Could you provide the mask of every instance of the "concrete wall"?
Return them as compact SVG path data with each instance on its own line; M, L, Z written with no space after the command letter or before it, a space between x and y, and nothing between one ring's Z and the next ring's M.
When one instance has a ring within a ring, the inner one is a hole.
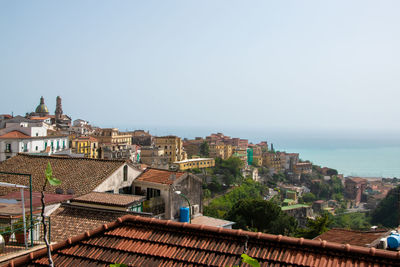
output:
M119 168L107 179L92 191L99 192L103 192L112 191L117 194L119 193L119 189L130 186L131 187L133 182L141 173L141 171L134 168L126 164L123 165ZM125 165L128 166L128 174L127 181L123 181L123 170Z
M195 205L199 205L199 212L202 213L203 209L202 196L203 192L202 191L202 180L199 181L193 177L190 173L187 177L177 181L174 185L176 190L180 191L189 199L191 206ZM179 210L181 206L188 206L187 201L183 197L172 192L171 205L170 207L166 206L166 211L171 210L169 215L171 219L175 219L179 218Z
M146 190L149 188L157 189L160 190L160 195L165 203L165 212L164 219L179 219L179 210L181 206L188 206L187 200L181 196L175 193L174 191L180 191L189 199L191 206L195 205L199 205L199 211L201 214L203 210L202 197L202 181L195 180L191 174L189 175L185 175L179 179L172 185L159 184L140 181L135 181L133 186L141 187L142 190Z

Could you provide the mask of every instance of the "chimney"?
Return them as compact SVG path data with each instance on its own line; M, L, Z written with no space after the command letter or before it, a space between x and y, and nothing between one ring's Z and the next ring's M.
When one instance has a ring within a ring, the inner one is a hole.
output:
M174 173L170 175L170 179L171 181L175 181L176 177L175 173Z

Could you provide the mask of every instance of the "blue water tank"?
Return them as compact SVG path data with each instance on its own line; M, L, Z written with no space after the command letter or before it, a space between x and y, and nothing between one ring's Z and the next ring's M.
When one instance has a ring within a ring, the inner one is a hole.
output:
M189 215L190 217L189 209L188 207L180 207L180 222L189 222Z
M398 234L392 234L387 238L387 242L388 248L393 249L397 249L400 245L400 235Z

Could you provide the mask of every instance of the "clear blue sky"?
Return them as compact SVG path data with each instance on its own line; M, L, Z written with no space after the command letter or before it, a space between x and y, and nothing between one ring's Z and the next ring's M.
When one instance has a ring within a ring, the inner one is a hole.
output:
M51 112L55 111L55 98L62 95L64 113L71 115L73 119L82 118L102 127L140 128L171 127L209 129L216 132L231 129L292 132L298 131L400 132L399 116L400 80L400 1L320 1L221 1L132 1L5 1L0 1L0 67L1 113L24 114L35 109L42 94Z

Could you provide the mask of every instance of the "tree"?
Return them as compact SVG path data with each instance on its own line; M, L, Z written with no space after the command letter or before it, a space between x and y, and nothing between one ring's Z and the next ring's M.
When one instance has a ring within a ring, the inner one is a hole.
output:
M257 231L275 234L289 235L295 233L297 226L297 221L292 217L282 212L280 207L273 202L260 199L242 199L235 204L227 214L226 219L237 222L233 227L253 231Z
M328 214L322 214L324 215L318 217L314 220L310 219L307 219L307 228L305 229L299 229L297 235L299 237L303 237L308 239L312 239L319 235L320 235L328 230L329 230L328 225L332 222Z
M209 205L204 207L204 214L208 216L224 219L229 211L233 206L237 205L238 201L245 199L262 199L261 195L262 196L266 194L267 188L261 184L250 179L246 179L239 187L235 187L225 194L212 200Z
M370 226L369 220L366 215L366 213L356 212L354 213L350 213L340 214L333 216L332 217L332 221L330 225L329 224L330 227L339 228L343 228L357 230L361 230L370 229L371 224Z
M209 157L209 145L207 141L204 141L200 146L200 155L205 157Z
M242 177L241 170L243 166L243 162L237 157L230 157L229 159L225 160L224 160L220 158L216 158L215 163L214 173L223 175L222 176L222 178L225 184L228 186L238 182Z
M392 228L398 226L399 218L399 203L398 199L400 194L400 186L390 190L386 197L382 200L371 214L371 223L376 225L380 224L386 227Z
M303 194L302 198L304 202L308 203L313 202L316 200L316 196L312 193L311 192Z
M338 175L338 171L335 169L333 169L329 168L326 172L326 174L330 176L337 175Z

